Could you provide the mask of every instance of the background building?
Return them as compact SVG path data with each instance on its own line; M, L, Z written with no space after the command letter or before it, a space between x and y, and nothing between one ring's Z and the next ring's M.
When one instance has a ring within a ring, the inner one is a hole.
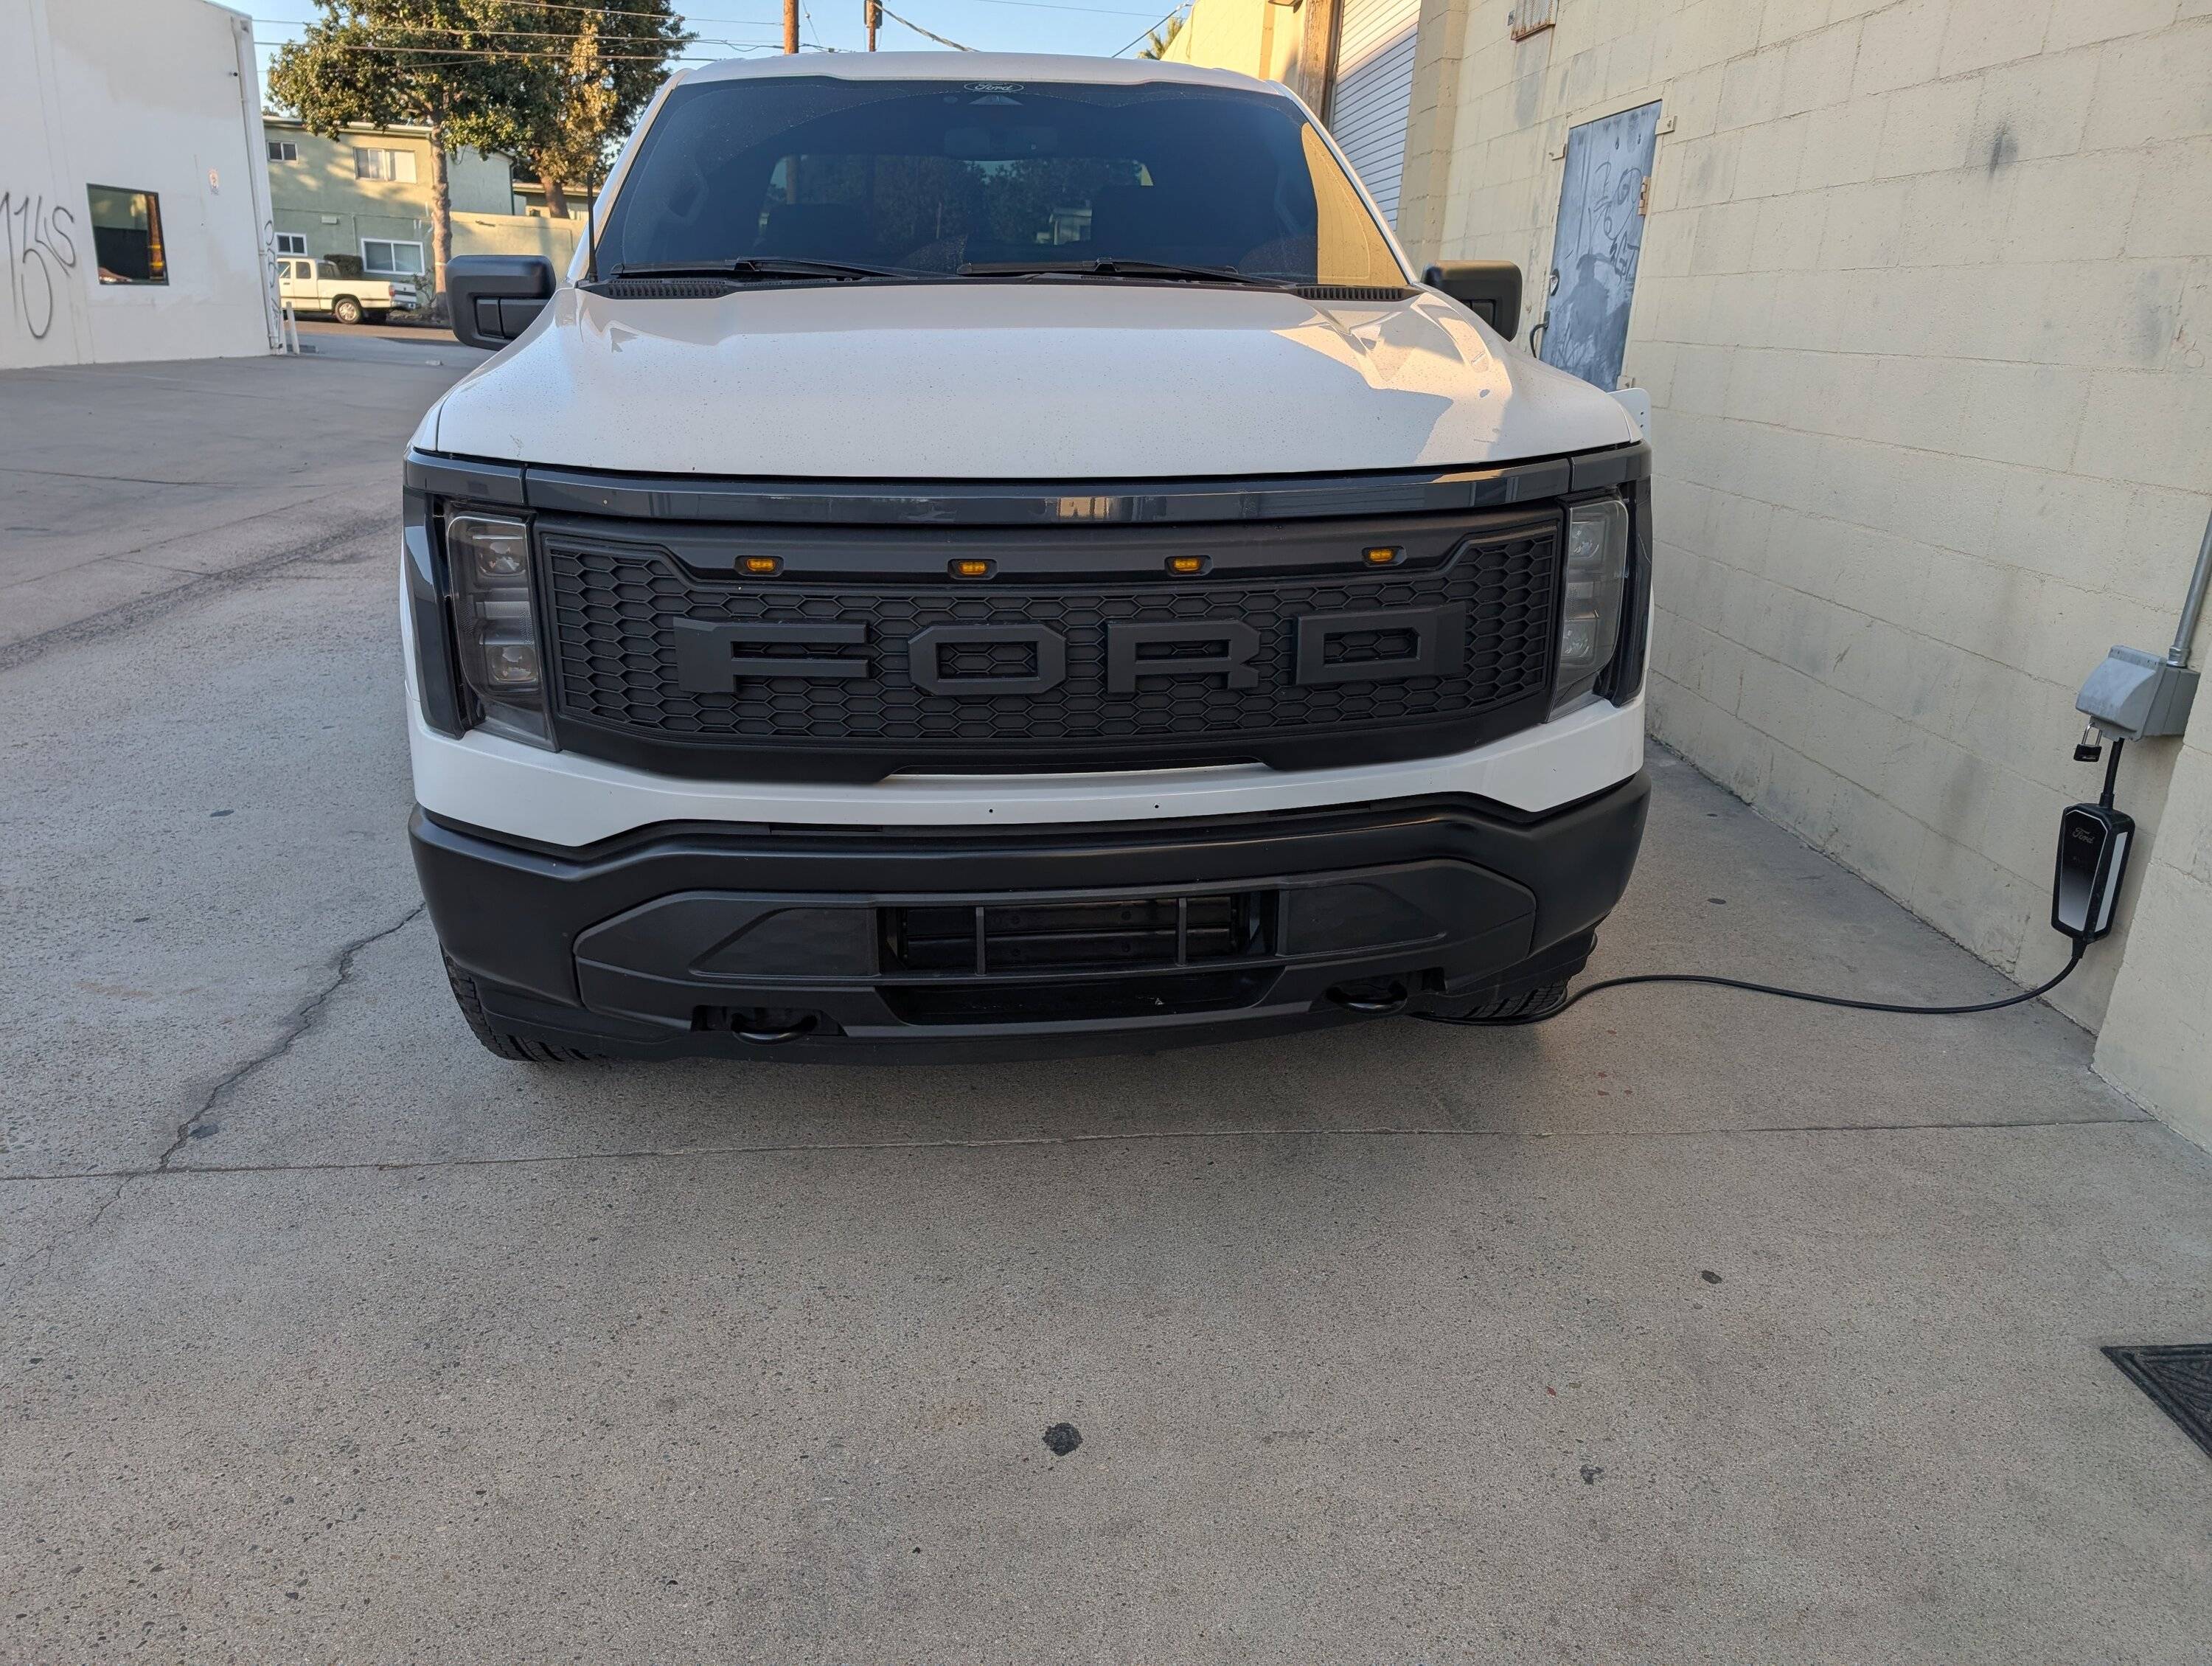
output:
M2168 0L1422 0L1409 35L1354 33L1359 10L1383 0L1307 1L1297 79L1354 155L1413 258L1509 257L1530 272L1522 329L1547 358L1602 382L1640 385L1654 401L1661 553L1651 703L1654 732L1706 771L2024 982L2056 970L2065 944L2046 924L2058 810L2095 792L2095 770L2071 761L2075 689L2111 644L2165 648L2212 502L2212 3ZM2122 929L2052 1000L2100 1035L2097 1066L2112 1082L2212 1143L2212 697L2187 738L2130 750L2122 800L2142 825ZM1199 0L1185 37L1221 42L1265 0ZM1353 76L1412 47L1401 111Z
M276 253L356 260L371 274L428 273L431 262L431 145L426 126L350 127L335 139L319 138L292 117L264 115ZM507 156L464 147L447 158L454 254L544 253L562 267L582 234L586 192L569 186L570 220L546 218L544 186L533 179L518 179Z
M5 236L5 271L0 271L0 368L76 362L217 356L264 353L277 344L275 276L264 244L269 215L252 26L246 15L195 0L0 0L0 231Z

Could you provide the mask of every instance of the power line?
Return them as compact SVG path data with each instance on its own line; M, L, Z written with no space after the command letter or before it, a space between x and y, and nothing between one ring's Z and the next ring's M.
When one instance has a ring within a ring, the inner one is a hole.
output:
M320 49L435 58L439 64L416 67L444 67L480 59L570 61L570 53L548 49L471 48L456 46L416 46L362 43L322 42ZM714 55L686 53L602 54L602 60L657 63L680 62L707 64L718 61ZM778 42L744 42L720 39L706 43L727 46L735 51L755 50L781 44ZM257 37L257 45L294 46L301 42L263 40Z
M1059 0L981 0L981 3L1035 9L1087 13L1094 15L1133 17L1151 15L1147 12L1121 9L1109 9L1060 3Z
M516 31L428 25L396 26L393 33L408 36L433 34L509 39L551 40L580 43L587 38L578 33L558 31ZM688 39L651 34L618 35L595 34L588 39L617 44L660 41L678 46L698 40L717 41L723 38L689 35ZM313 27L306 25L287 25L283 20L255 19L254 22L272 24L281 27Z
M1167 15L1158 19L1143 32L1110 55L1116 58L1147 40L1155 31L1171 19L1181 14L1185 9L1183 5L1178 4Z
M911 30L945 46L962 52L971 52L975 49L948 39L902 17L885 6L879 5L878 9L883 15L890 18Z
M562 11L584 13L604 18L614 17L641 18L686 25L695 21L710 26L772 26L775 19L707 17L688 18L682 11L641 10L567 3L562 0L534 0L529 9L535 11ZM252 21L290 28L309 28L325 26L320 21L254 17ZM408 26L421 28L447 26ZM1010 0L997 0L1003 4Z

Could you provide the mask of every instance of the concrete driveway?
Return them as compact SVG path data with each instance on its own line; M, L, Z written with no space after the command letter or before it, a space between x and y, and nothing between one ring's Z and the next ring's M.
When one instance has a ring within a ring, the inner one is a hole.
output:
M2212 1161L2098 1083L2084 1034L2039 1004L1979 1018L1894 1020L1686 988L1621 991L1533 1031L1466 1032L1407 1022L1158 1057L992 1067L509 1067L477 1050L451 1008L409 867L392 529L398 446L453 366L276 362L148 368L0 377L0 468L24 464L26 419L80 408L70 476L161 475L202 496L88 492L23 469L5 476L8 520L63 542L0 682L0 1659L404 1662L2202 1662L2212 1626L2212 1463L2096 1350L2212 1336ZM1903 999L1991 996L2001 978L1663 754L1646 857L1597 970L1716 969ZM185 521L258 553L116 601L101 562L142 562ZM270 439L338 423L346 453L310 479Z

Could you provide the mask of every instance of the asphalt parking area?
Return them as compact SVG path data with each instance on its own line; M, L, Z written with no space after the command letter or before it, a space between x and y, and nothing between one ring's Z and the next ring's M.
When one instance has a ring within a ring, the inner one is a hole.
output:
M1689 989L1620 991L1534 1031L1478 1034L1404 1022L1158 1056L981 1067L510 1067L477 1050L451 1008L409 867L391 527L373 504L434 373L368 362L202 368L274 406L358 379L359 455L281 507L287 543L116 604L40 577L58 618L0 666L0 1658L399 1661L2193 1661L2212 1632L2212 1464L2098 1349L2212 1335L2212 1162L2090 1074L2088 1037L2039 1004L1977 1018L1903 1021ZM1995 996L1997 975L1675 761L1660 753L1645 859L1594 971L1709 968L1909 1000ZM0 376L0 418L64 394L36 393ZM11 510L58 502L8 476ZM118 509L110 544L151 536ZM115 415L111 471L135 443Z

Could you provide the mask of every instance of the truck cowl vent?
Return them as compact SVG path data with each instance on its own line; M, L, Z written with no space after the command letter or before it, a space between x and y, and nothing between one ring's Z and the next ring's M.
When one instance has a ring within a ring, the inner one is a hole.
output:
M592 286L596 292L615 299L656 299L691 300L715 298L735 292L740 286L734 283L714 278L619 278L602 281Z
M1406 300L1413 291L1402 287L1314 283L1297 286L1296 293L1303 298L1317 301L1389 302Z

